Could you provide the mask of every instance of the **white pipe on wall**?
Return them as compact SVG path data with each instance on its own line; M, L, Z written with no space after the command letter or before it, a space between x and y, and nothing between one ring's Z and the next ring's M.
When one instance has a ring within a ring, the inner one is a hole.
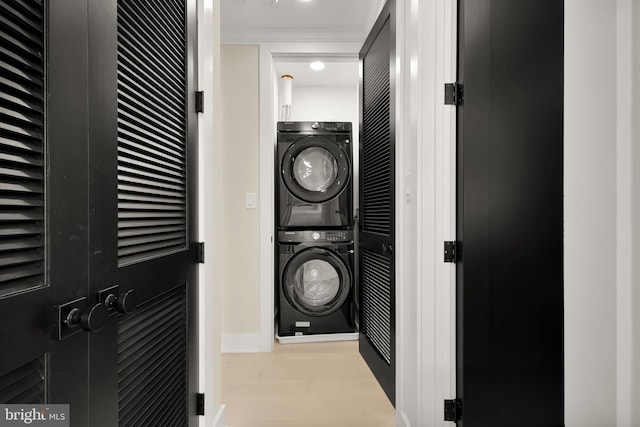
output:
M293 76L288 74L281 75L280 84L281 94L280 121L289 121L291 117L292 97L292 90Z

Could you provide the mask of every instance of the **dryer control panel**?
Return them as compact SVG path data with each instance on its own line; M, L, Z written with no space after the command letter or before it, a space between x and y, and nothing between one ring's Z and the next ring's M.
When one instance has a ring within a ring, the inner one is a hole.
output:
M278 241L281 243L286 243L317 242L349 242L353 241L353 230L302 230L300 231L278 231Z
M352 132L352 122L319 122L303 121L301 122L277 122L277 131L282 132L295 132L314 131L337 132Z

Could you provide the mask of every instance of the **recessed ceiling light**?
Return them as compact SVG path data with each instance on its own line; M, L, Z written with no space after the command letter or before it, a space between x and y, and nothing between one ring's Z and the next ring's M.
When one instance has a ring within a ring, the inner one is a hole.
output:
M321 61L314 61L310 63L310 68L316 71L320 71L324 69L325 67L325 63Z
M300 0L298 1L305 2L310 2L313 0Z

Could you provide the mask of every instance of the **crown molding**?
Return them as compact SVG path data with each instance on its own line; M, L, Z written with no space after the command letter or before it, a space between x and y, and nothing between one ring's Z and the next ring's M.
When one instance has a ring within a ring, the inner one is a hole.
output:
M365 30L344 30L332 28L306 29L285 30L279 29L269 29L252 28L245 30L223 31L220 39L224 43L253 43L276 42L356 42L363 43L367 34Z

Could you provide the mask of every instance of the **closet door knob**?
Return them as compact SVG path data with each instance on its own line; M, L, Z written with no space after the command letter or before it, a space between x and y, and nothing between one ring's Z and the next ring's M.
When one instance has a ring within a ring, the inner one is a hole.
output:
M105 304L107 308L111 309L115 308L118 312L125 314L130 314L134 312L137 306L137 292L132 289L127 291L116 296L115 294L109 294L105 299Z
M108 313L107 307L103 303L98 303L92 306L89 306L83 309L74 308L67 314L66 322L69 327L80 326L83 330L91 332L98 332L104 327Z

